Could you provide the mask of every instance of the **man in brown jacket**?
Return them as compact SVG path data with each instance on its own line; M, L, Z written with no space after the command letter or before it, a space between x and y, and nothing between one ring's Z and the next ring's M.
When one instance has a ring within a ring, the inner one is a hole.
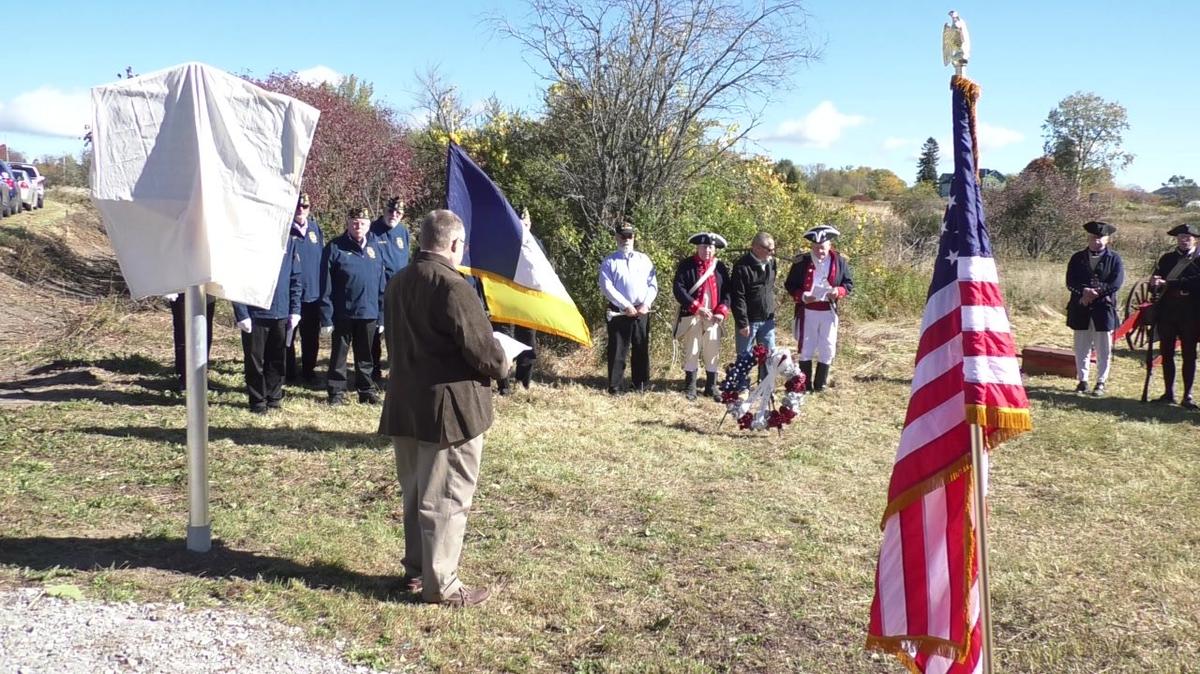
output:
M407 590L421 594L424 601L454 607L474 606L486 600L490 593L484 588L468 589L457 576L468 514L478 479L484 433L493 423L490 378L505 378L510 366L474 290L455 268L461 264L466 243L463 223L451 210L436 210L423 217L419 237L421 250L412 264L397 273L388 285L385 297L386 341L393 364L378 433L392 436L399 480L402 488L405 532L404 583Z

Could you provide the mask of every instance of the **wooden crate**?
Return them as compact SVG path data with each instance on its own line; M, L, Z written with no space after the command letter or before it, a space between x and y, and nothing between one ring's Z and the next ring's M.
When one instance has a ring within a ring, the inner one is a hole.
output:
M1030 346L1024 348L1021 353L1022 359L1022 371L1028 375L1035 375L1050 374L1075 379L1077 374L1073 350L1043 346Z

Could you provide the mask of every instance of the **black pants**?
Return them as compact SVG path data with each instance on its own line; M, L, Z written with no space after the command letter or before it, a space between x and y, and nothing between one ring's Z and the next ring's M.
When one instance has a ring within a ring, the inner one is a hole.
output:
M352 349L355 371L355 387L361 397L374 389L371 346L377 323L375 319L343 319L334 323L332 337L331 353L327 381L327 391L331 396L343 393L347 387L347 370L346 359L348 354Z
M283 396L283 386L285 351L285 339L287 328L287 319L252 319L251 333L242 333L245 378L250 408L255 411L279 407Z
M184 390L186 386L186 329L185 302L184 293L180 293L176 299L170 302L173 323L174 361L175 371L177 375L180 390ZM211 355L213 328L213 319L215 307L215 299L207 302L206 311L207 333L207 354Z
M503 333L532 348L518 355L515 361L513 377L527 389L530 385L534 363L536 359L537 339L537 331L533 329L508 323L499 324L494 322L493 326L496 331ZM499 388L503 391L509 388L509 378L499 380Z
M301 320L297 327L292 343L286 346L286 380L294 382L300 377L309 382L315 378L315 369L318 357L320 325L320 301L301 304ZM301 361L299 369L297 368L296 347L298 342L301 349Z
M1180 320L1168 314L1159 320L1156 327L1160 340L1160 350L1162 357L1162 370L1166 393L1173 394L1176 368L1174 361L1176 339L1181 342L1182 358L1183 399L1191 397L1196 367L1197 351L1197 343L1200 336L1200 323L1193 319L1188 318ZM1184 313L1184 309L1178 313Z
M632 385L636 389L642 389L649 381L649 318L647 314L634 317L620 315L609 319L607 326L607 351L609 386L609 392L620 392L624 384L625 361L632 349L631 362Z

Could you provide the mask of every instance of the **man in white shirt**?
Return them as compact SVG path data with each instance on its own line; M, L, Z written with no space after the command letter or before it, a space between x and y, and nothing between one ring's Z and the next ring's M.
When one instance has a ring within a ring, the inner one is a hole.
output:
M623 391L625 362L631 351L632 389L644 393L649 380L649 312L658 292L655 268L649 257L634 250L635 231L631 224L625 223L616 232L617 251L605 258L600 266L599 286L607 301L607 334L608 392L615 395Z

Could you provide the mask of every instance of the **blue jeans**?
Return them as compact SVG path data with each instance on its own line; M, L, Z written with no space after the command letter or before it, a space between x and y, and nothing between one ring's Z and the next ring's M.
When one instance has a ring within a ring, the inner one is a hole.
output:
M765 345L769 353L775 349L775 335L776 323L774 317L763 321L753 321L749 323L750 334L744 337L740 331L735 332L735 340L737 355L748 352L752 345L756 343Z

